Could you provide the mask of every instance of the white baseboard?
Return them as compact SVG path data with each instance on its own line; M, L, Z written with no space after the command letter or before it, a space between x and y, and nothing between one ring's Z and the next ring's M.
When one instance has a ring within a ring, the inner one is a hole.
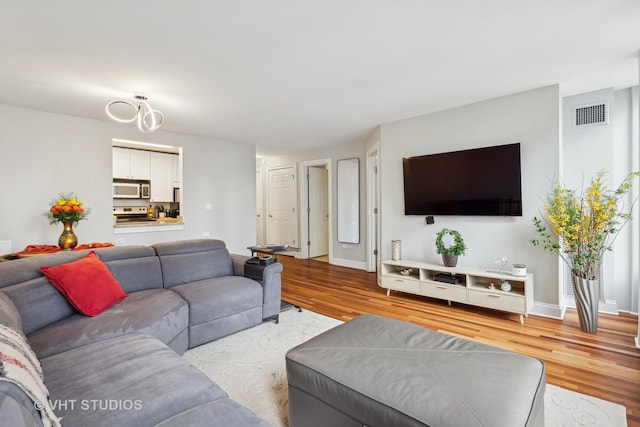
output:
M336 258L332 258L329 260L330 264L357 269L363 270L367 271L367 263L364 261L357 261L346 259Z
M598 312L613 315L617 315L622 311L618 309L617 301L613 300L608 300L604 301L599 301ZM564 298L563 301L565 307L575 309L576 307L575 300L572 298Z
M636 347L640 349L640 337L636 336L635 339L635 341Z
M606 300L604 301L600 301L599 306L599 312L601 313L605 313L609 314L618 315L619 312L617 302L614 300Z
M538 316L562 320L564 317L565 312L565 308L555 304L550 304L538 302L534 302L534 306L533 306L530 314Z

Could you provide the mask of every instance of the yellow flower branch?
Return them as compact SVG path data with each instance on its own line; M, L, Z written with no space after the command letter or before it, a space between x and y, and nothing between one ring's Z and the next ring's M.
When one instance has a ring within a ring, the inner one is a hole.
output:
M575 275L587 279L596 279L605 250L610 250L620 231L631 218L630 215L635 199L627 211L625 210L623 197L631 188L633 181L640 174L636 172L629 173L615 191L608 190L603 182L604 171L600 171L591 181L586 190L581 194L566 188L559 182L555 182L543 208L546 217L546 221L552 232L549 232L541 219L534 217L532 222L541 238L531 240L532 245L539 245L553 254L559 255Z

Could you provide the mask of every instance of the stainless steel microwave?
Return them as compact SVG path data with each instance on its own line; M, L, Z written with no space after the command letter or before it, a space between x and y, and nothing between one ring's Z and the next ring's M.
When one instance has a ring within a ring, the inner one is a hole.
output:
M139 199L150 199L150 184L145 183L113 182L113 198L117 198L124 199L122 198Z

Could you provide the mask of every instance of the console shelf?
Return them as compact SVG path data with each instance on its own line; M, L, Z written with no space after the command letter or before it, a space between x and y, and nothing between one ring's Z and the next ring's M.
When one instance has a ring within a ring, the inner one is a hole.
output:
M531 310L533 303L533 274L529 273L525 276L514 276L509 273L483 270L467 267L447 267L440 265L407 260L382 262L381 286L387 289L387 297L393 290L447 300L450 306L452 301L515 313L520 315L520 323L524 325L524 319ZM511 286L511 291L501 291L500 286L503 281L507 281ZM443 273L448 276L436 281L436 275ZM493 282L494 290L489 287Z

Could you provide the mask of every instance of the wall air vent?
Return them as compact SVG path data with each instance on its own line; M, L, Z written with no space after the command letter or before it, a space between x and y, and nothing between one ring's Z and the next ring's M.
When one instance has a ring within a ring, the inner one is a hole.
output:
M575 298L575 294L573 286L571 270L565 265L565 297ZM603 300L601 279L603 266L601 264L600 270L597 276L597 284L598 288L597 293L599 300Z
M601 103L596 103L578 106L574 108L574 116L573 127L579 127L601 125L605 125L609 124L609 106L608 102L599 102Z

